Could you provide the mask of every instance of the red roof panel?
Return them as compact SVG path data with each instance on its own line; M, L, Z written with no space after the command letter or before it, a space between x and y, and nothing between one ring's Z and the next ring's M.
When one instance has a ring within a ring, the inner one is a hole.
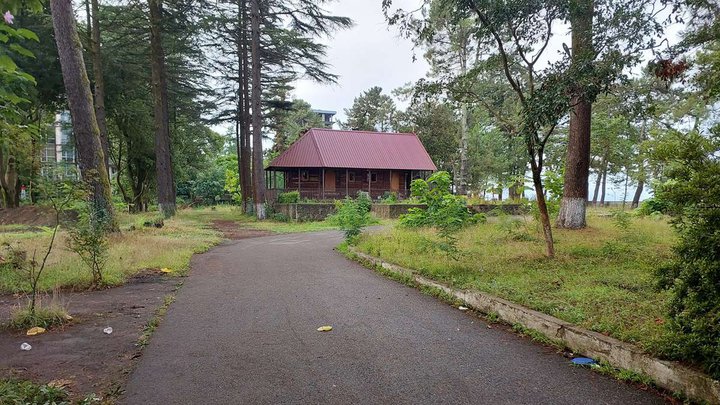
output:
M289 149L272 161L268 168L316 167L409 170L425 170L436 171L436 167L417 136L411 133L385 133L377 132L337 130L312 128L292 145Z

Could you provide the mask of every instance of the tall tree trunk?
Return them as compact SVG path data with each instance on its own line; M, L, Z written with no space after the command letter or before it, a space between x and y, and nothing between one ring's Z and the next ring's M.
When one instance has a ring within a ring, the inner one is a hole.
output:
M462 101L460 114L461 124L459 159L459 166L457 182L457 194L462 195L467 195L467 190L468 142L468 104ZM459 49L460 64L461 70L461 75L465 75L467 72L467 39L465 39L463 43L460 44Z
M461 138L460 136L459 167L457 181L457 195L467 195L467 179L468 153L468 108L467 103L461 103L461 112L460 116L461 122Z
M569 131L563 193L560 211L557 221L557 227L572 229L578 229L586 227L586 205L588 194L588 186L591 134L591 102L587 98L584 88L577 88L571 100L573 109L570 115ZM580 71L590 65L594 57L592 39L594 0L571 0L570 5L570 19L572 34L572 64L577 66Z
M602 176L601 194L601 198L600 202L601 206L604 206L605 202L606 188L606 184L608 168L608 162L606 161L603 169Z
M150 15L151 63L152 75L152 88L154 103L155 142L155 153L158 201L159 209L166 218L173 216L176 211L176 192L172 168L169 123L168 97L167 86L167 77L164 52L162 44L162 0L148 0Z
M95 112L98 126L100 133L100 137L104 158L104 163L109 174L110 163L109 150L109 140L106 117L105 100L104 102L105 94L104 73L101 49L101 39L99 19L99 4L98 0L91 0L91 52L94 82L94 90Z
M114 216L108 173L104 165L105 160L100 139L100 135L93 105L93 101L79 37L77 31L71 0L51 0L50 4L54 30L66 94L72 118L72 124L78 158L78 164L83 180L87 185L91 193L92 206L96 209L103 209L110 220L112 229L117 229Z
M19 194L17 191L18 177L16 163L14 156L10 155L8 156L6 165L4 154L1 147L0 150L0 187L2 187L4 203L5 208L15 208L19 206Z
M602 179L602 174L599 170L598 172L595 184L594 192L592 200L592 205L595 206L597 205L597 200Z
M258 219L265 219L265 208L264 210L265 196L264 169L263 164L262 134L261 97L261 75L260 40L260 0L251 0L251 25L252 95L252 117L253 139L253 178L255 211Z
M508 190L508 199L512 201L516 201L524 197L524 183L526 166L520 167L513 165L511 173L513 180Z
M626 170L624 182L624 191L622 205L623 210L624 210L626 206L626 202L628 191L628 185L629 177L628 170L626 167Z
M251 164L252 157L251 153L250 120L250 92L249 82L250 78L249 59L248 37L247 33L249 28L248 24L249 20L247 12L247 0L238 0L238 27L239 31L238 56L238 65L239 69L238 76L239 83L238 114L239 126L238 124L240 146L238 159L239 169L239 181L241 189L242 209L244 213L251 213L253 210L251 202L253 186Z
M638 207L641 196L643 192L644 186L644 180L639 180L638 183L637 187L635 191L631 205L631 208L634 209Z

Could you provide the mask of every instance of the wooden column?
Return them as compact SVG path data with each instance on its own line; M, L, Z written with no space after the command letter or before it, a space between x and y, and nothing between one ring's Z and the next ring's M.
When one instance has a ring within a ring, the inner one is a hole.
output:
M350 170L346 169L346 198L349 197L349 171Z
M369 195L371 200L372 200L371 191L371 172L372 171L368 170L368 195Z
M391 193L393 192L392 187L393 189L392 185L393 179L392 174L392 170L390 170L389 173L389 192Z
M297 187L297 191L300 192L301 186L300 187L301 175L301 170L302 169L298 168L298 178Z
M322 168L322 198L324 201L325 197L325 168Z

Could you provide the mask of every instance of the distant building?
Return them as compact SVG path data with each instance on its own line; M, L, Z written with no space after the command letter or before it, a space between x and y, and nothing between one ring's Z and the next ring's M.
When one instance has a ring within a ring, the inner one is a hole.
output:
M358 191L365 191L374 199L392 193L401 198L407 198L412 180L426 177L437 169L418 137L412 133L386 133L363 131L349 131L320 128L313 128L303 135L284 152L270 162L267 168L268 195L271 199L283 192L298 191L303 198L320 199L336 199L357 195Z
M334 117L337 113L336 111L324 110L315 110L314 108L313 112L319 115L322 119L326 128L330 128L331 129L333 127L334 121L333 122Z
M69 175L76 176L77 159L73 133L72 129L70 111L64 111L55 115L55 120L48 130L46 141L41 158L41 174L46 177L61 167L64 175Z

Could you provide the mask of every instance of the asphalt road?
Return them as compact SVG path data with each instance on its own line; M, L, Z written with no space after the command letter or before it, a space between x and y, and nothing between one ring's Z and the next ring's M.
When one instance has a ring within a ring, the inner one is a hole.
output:
M352 403L391 404L639 404L662 403L662 398L571 364L567 359L549 349L500 328L492 328L474 316L462 312L420 292L373 273L332 251L342 238L336 231L245 239L227 244L194 258L191 273L133 373L121 402L132 404L348 404ZM315 331L322 325L333 325L331 333Z

